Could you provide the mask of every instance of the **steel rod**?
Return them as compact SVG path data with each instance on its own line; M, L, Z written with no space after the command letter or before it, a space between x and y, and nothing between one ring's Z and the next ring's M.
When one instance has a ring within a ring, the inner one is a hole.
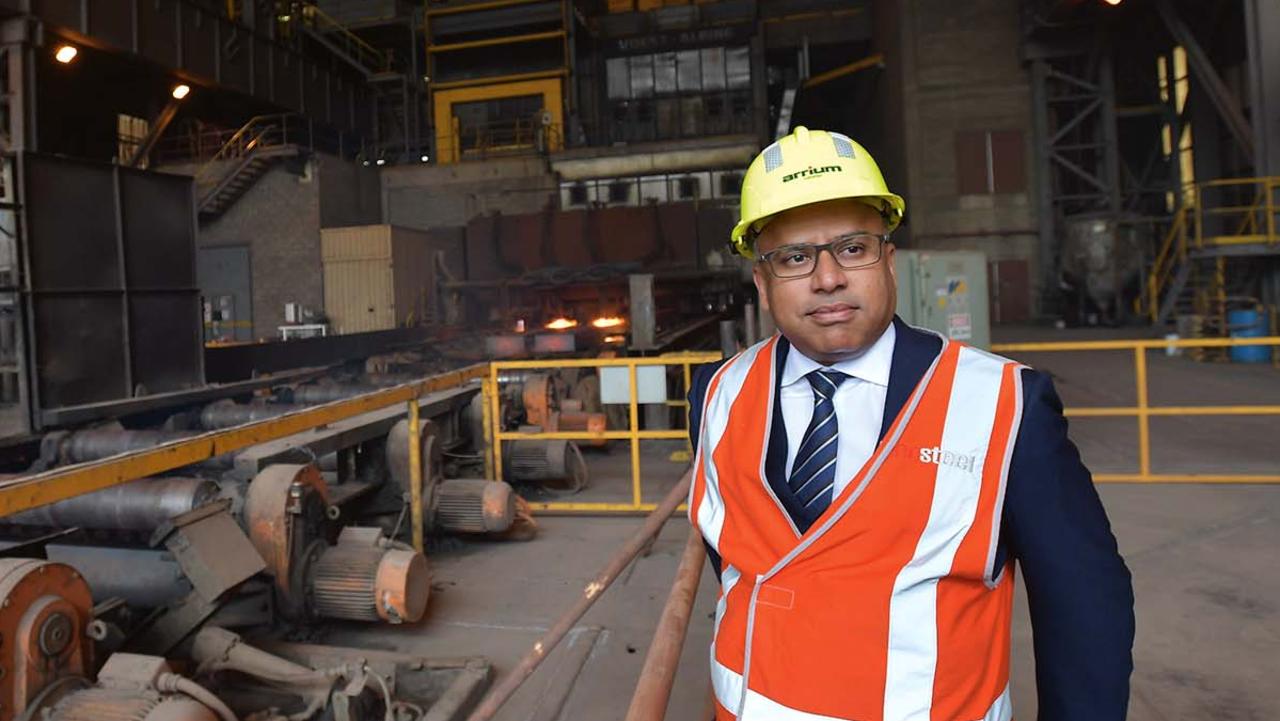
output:
M639 528L618 551L596 577L585 586L577 600L537 642L513 669L494 686L468 718L468 721L486 721L493 718L502 706L534 671L618 576L627 567L658 532L687 495L691 481L691 470L687 472Z
M701 576L705 557L705 550L700 533L694 527L689 534L675 579L646 657L625 721L662 721L665 717Z

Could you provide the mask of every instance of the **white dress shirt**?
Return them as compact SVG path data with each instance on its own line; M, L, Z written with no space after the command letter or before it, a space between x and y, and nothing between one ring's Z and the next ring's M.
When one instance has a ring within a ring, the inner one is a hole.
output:
M839 371L849 376L837 389L833 400L838 426L838 445L832 499L839 495L870 457L876 446L882 424L896 335L892 322L887 329L873 345L859 356L827 366L810 359L792 346L788 350L780 386L780 404L788 440L786 470L789 479L798 450L814 410L814 394L806 375L812 371L825 368Z

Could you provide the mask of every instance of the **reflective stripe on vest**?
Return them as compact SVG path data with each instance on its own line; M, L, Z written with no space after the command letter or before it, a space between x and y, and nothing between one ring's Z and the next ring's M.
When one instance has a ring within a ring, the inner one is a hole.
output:
M1007 721L1010 715L1007 693L1013 575L993 566L1008 465L1022 412L1019 364L948 341L869 460L807 533L800 535L765 479L764 466L775 388L775 337L740 353L718 370L707 389L689 508L691 520L722 559L722 581L710 658L719 718L890 721Z

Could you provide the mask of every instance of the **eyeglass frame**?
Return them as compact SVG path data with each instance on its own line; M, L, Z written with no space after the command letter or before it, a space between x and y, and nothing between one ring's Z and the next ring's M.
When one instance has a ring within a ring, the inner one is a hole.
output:
M859 270L877 265L884 258L884 246L891 241L891 233L874 233L866 231L855 231L839 235L827 243L819 244L794 244L786 245L756 256L755 262L764 264L772 276L781 280L793 280L811 277L818 270L818 261L823 251L828 252L841 270ZM874 237L880 241L879 251L875 261L850 268L841 264L834 251L833 246L848 239L859 236ZM811 248L815 250L813 268L805 274L783 276L779 275L770 262L770 258L781 251L795 250L801 248Z

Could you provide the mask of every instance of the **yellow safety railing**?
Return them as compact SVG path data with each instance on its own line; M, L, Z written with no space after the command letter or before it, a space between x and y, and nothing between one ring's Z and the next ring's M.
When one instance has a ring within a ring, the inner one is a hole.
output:
M1175 211L1170 225L1147 276L1143 297L1139 299L1139 311L1156 323L1162 298L1181 265L1188 261L1189 250L1255 244L1276 246L1280 253L1280 177L1218 179L1195 184L1190 187L1189 200Z
M640 440L688 440L688 429L656 430L640 430L637 368L660 366L680 366L682 370L684 396L691 386L692 366L718 361L722 356L718 353L696 353L690 352L651 357L496 361L491 363L484 390L488 401L485 421L487 441L491 450L486 469L489 478L502 479L502 442L509 440L630 440L631 486L631 501L627 503L605 502L547 502L530 504L534 510L557 512L635 513L653 510L657 504L644 502L640 463ZM505 431L501 427L502 411L498 382L499 372L507 370L552 370L572 368L604 368L621 367L627 369L629 386L629 424L627 430L532 432ZM668 401L666 405L686 405L680 401Z
M644 500L640 466L640 442L647 440L680 440L688 443L688 429L640 430L637 368L678 366L682 371L683 397L691 386L692 366L720 360L720 353L681 353L645 358L532 360L506 361L478 364L375 392L268 419L99 460L0 481L0 517L159 474L253 446L399 404L407 404L411 440L418 434L418 402L427 393L462 387L478 379L483 397L486 477L502 479L502 441L519 439L626 440L630 442L631 502L552 502L531 504L534 510L556 512L633 513L653 510L657 504ZM1158 474L1151 471L1150 418L1155 417L1280 416L1280 405L1231 405L1159 406L1149 402L1147 355L1152 350L1263 345L1273 348L1273 358L1280 359L1280 334L1265 337L1170 340L1132 340L995 344L992 351L1009 354L1080 351L1127 351L1133 354L1138 403L1132 406L1071 407L1064 412L1067 417L1134 417L1138 426L1138 473L1096 474L1097 482L1208 483L1280 483L1280 474ZM498 388L499 371L521 369L603 368L626 367L629 381L629 425L626 430L557 432L514 432L501 429L501 395ZM421 546L422 504L413 502L414 544ZM411 462L411 486L414 496L421 494L421 464ZM410 458L415 458L420 446L410 440ZM684 400L665 400L666 406L686 406Z
M1277 233L1277 216L1280 212L1280 177L1218 179L1196 184L1194 188L1194 240L1197 248L1247 244L1280 244L1280 237ZM1206 221L1215 220L1223 227L1234 227L1229 231L1221 231L1215 227L1206 228ZM1250 197L1248 201L1241 205L1240 197Z
M1280 336L1248 338L1218 338L1178 340L1134 340L1016 343L996 344L991 347L994 352L1005 354L1080 351L1128 351L1133 353L1137 405L1066 408L1064 414L1068 417L1133 417L1137 420L1138 438L1138 473L1094 474L1095 482L1184 483L1280 483L1280 474L1156 474L1151 471L1150 418L1155 417L1280 416L1280 405L1228 405L1154 406L1149 400L1147 352L1172 348L1198 348L1266 345L1272 347L1274 355L1280 345Z
M1190 208L1184 207L1175 211L1172 223L1158 252L1147 277L1144 312L1148 315L1152 324L1157 321L1161 301L1165 291L1179 267L1187 258L1188 218Z

